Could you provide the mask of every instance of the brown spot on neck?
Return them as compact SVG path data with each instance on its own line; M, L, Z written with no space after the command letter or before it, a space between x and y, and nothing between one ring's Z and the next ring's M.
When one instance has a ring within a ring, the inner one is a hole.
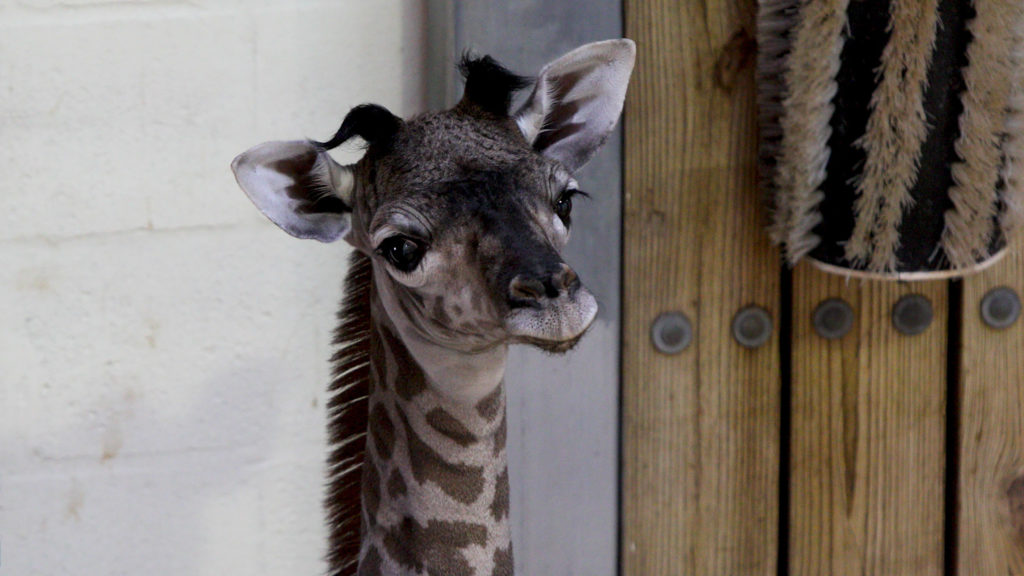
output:
M499 415L504 404L504 385L499 385L493 391L478 402L476 409L481 416L489 421L493 420Z
M406 434L408 452L411 468L415 481L421 484L430 482L438 486L451 498L464 504L471 504L481 497L484 486L484 471L482 467L459 464L448 461L422 439L409 423L405 415L400 413L400 418Z
M392 377L388 370L387 353L385 347L385 342L386 338L380 328L373 330L370 340L370 358L369 356L371 374L374 388L383 390L387 390L389 381Z
M490 511L493 517L497 522L507 518L509 513L509 475L506 467L499 475L496 481L494 498L490 507Z
M395 562L410 569L416 573L426 572L429 576L473 576L473 570L462 550L470 546L486 546L487 530L484 525L455 521L430 520L425 526L410 517L405 517L399 524L385 533L383 540L386 551Z
M494 563L493 576L513 576L513 556L511 546L508 547L496 549L494 553Z
M408 488L406 482L401 473L398 469L394 469L391 474L388 481L387 486L388 495L392 500L396 500L404 496L408 493Z
M372 525L375 525L381 501L381 494L380 477L375 464L368 458L363 467L362 490L362 500L364 505L366 517L366 521Z
M383 345L389 351L394 362L393 371L389 369L387 375L394 390L404 400L411 400L428 389L427 379L423 370L409 352L405 345L387 327L381 326L379 331L381 335Z
M480 440L472 433L456 418L442 408L435 408L429 412L426 416L427 423L434 429L449 439L463 447L467 447Z
M395 430L394 425L386 409L383 404L378 402L373 407L369 415L369 426L368 431L374 442L379 457L386 460L391 458L394 449L395 441Z
M503 410L502 413L502 418L495 433L494 440L493 453L495 457L498 457L505 448L507 441L507 418Z
M357 576L383 576L383 560L379 552L376 547L371 546L368 550L364 559L360 564Z

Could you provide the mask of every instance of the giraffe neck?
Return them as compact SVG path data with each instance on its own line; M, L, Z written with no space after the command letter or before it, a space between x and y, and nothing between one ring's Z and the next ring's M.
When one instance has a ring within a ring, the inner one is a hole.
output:
M500 378L482 398L464 394L454 398L439 390L480 390L485 383L457 382L458 386L441 386L422 369L377 301L373 307L371 336L369 418L362 492L362 540L359 575L511 576L513 571L508 509L509 491L506 451L505 390ZM473 374L472 366L457 366L466 359L449 358L443 369L432 374ZM494 366L484 366L478 379L493 379ZM505 351L500 351L503 370Z

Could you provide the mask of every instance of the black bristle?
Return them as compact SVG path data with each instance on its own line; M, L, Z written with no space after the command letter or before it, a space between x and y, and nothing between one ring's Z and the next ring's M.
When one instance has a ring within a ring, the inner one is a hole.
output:
M517 91L531 84L532 80L515 74L502 66L490 56L476 58L466 52L460 61L459 68L466 82L464 96L464 100L472 103L489 113L499 116L508 116L512 98Z
M349 140L354 136L358 136L371 145L378 144L386 144L401 128L402 120L383 107L375 104L364 104L355 107L346 115L341 126L332 138L325 142L313 142L317 145L327 149L332 149Z

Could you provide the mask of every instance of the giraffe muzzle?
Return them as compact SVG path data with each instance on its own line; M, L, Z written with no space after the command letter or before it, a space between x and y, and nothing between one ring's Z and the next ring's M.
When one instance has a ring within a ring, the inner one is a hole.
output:
M509 283L508 296L509 307L513 309L522 307L543 308L547 301L556 300L563 295L573 297L582 285L576 273L565 262L560 264L547 274L520 274L514 277Z
M534 345L553 352L562 352L572 348L595 320L598 308L596 300L590 291L583 286L575 272L566 264L560 263L547 274L519 274L510 281L508 293L509 312L506 318L506 328L514 341Z

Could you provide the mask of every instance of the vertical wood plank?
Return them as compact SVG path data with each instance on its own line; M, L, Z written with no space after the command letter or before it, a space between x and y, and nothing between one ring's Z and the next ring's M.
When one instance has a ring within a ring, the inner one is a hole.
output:
M672 0L626 1L626 32L638 45L637 66L626 108L623 358L623 572L628 576L689 575L768 575L776 572L780 385L778 353L779 258L765 238L756 183L756 117L754 77L754 0L679 2ZM651 346L650 326L665 311L683 311L692 321L695 339L688 349L676 356L661 355ZM753 304L766 308L775 320L775 332L768 345L750 351L732 340L730 324L738 309Z
M865 282L827 275L804 263L794 271L793 294L792 407L789 561L791 575L887 575L910 576L943 574L943 554L947 291L945 282L916 284ZM926 332L909 337L894 330L891 318L893 305L904 295L915 293L929 298L936 316ZM855 311L854 328L840 340L827 340L816 334L811 321L815 308L826 298L843 298Z
M1024 320L1019 319L1008 329L995 330L984 324L979 313L980 302L987 292L995 287L1008 286L1024 297L1024 244L1019 238L1015 248L1003 261L987 271L964 282L962 322L960 389L960 422L959 455L957 561L959 575L981 574L1024 575Z

